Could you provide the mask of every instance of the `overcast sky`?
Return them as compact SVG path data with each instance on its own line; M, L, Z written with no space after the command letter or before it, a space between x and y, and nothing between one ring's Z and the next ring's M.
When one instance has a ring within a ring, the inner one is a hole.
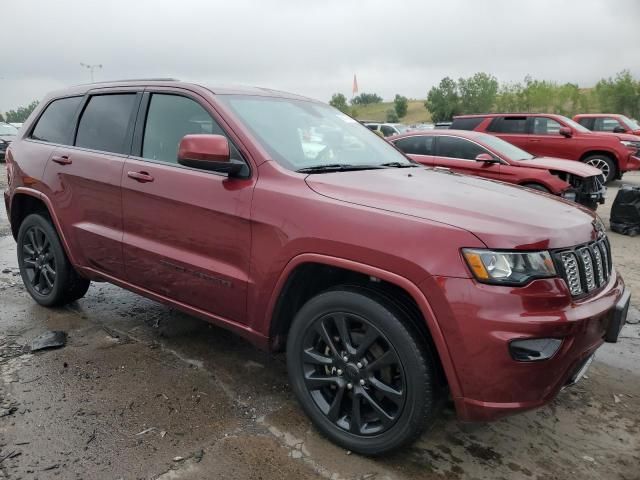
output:
M627 68L640 78L640 0L441 0L437 1L417 0L354 1L348 0L225 0L2 0L0 8L2 46L0 50L0 112L41 98L52 89L89 81L89 71L80 67L80 62L104 65L95 73L96 80L165 76L210 83L255 85L285 90L327 101L333 92L341 92L350 97L353 74L357 74L360 91L377 93L388 99L396 93L419 99L444 76L468 76L478 71L493 73L501 81L521 81L526 74L542 79L577 82L581 86L592 86L599 79Z

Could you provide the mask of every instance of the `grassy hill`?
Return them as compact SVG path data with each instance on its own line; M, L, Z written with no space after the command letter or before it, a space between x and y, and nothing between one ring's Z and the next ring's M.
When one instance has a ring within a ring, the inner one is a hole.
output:
M363 106L356 106L357 113L356 118L360 120L365 120L382 122L386 121L386 111L394 108L393 102L384 102L382 103L374 104ZM409 100L407 115L400 120L402 123L411 124L431 121L431 116L424 106L424 100Z

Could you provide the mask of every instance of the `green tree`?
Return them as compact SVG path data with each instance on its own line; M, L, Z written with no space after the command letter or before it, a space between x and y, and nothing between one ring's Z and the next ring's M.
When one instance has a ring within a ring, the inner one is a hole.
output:
M460 106L460 98L456 82L449 77L445 77L440 81L439 85L431 88L428 93L427 98L424 104L426 109L431 113L432 121L437 122L451 120L453 116L461 113Z
M614 78L602 79L596 84L595 93L599 103L600 109L608 113L615 113L624 114L633 118L638 118L640 115L640 82L635 80L627 69L618 73Z
M378 103L381 103L383 99L378 95L374 93L372 94L367 93L363 93L357 96L352 99L351 103L355 105L366 105Z
M482 72L479 72L466 79L460 78L457 85L460 98L461 113L485 113L490 111L495 102L499 86L497 79L493 76Z
M1 112L0 115L0 122L4 122L5 120L3 115L2 114Z
M10 122L23 123L37 106L39 101L32 101L28 106L24 107L20 107L15 110L10 110L6 112L6 122Z
M388 109L386 112L386 122L392 123L396 123L400 120L399 119L398 115L395 109Z
M332 106L338 109L344 113L349 113L349 108L346 97L341 92L333 94L329 103Z
M408 108L408 101L407 97L402 96L396 93L394 100L394 108L398 118L402 118L406 116Z

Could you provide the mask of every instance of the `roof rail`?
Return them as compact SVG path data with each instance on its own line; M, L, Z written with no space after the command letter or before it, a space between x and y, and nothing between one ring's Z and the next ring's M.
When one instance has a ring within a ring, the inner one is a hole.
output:
M103 81L86 83L80 85L88 85L99 84L110 83L131 82L140 82L144 81L145 82L156 81L160 82L161 81L180 81L179 79L170 77L159 77L155 78L135 78L125 79L107 80Z

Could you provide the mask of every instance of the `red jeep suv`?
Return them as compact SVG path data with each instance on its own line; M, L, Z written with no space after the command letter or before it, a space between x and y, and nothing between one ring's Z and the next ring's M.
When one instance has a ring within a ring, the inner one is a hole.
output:
M601 343L617 340L631 296L612 264L610 247L601 222L589 211L553 197L509 185L421 167L354 119L327 105L306 98L260 88L216 88L168 80L147 80L79 86L56 92L41 102L7 152L9 186L5 196L23 282L35 301L49 307L81 299L92 281L107 281L237 332L261 348L286 351L291 388L316 427L340 446L365 454L380 454L412 441L438 413L439 398L449 391L461 420L487 420L543 405L583 374Z
M545 114L485 114L483 115L464 115L455 117L451 128L455 129L479 131L495 135L535 155L542 156L549 156L580 161L600 169L605 177L606 183L621 177L625 171L640 170L640 136L622 134L616 135L592 132L578 123L561 115Z

